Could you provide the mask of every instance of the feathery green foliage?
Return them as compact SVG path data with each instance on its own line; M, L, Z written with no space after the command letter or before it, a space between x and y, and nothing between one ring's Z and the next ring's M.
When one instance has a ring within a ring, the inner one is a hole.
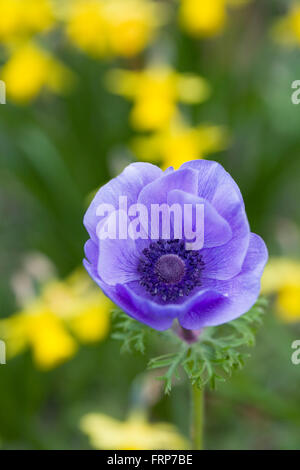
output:
M214 389L218 381L225 381L234 371L242 368L249 355L247 348L255 344L255 334L258 327L262 322L262 317L268 302L264 298L260 298L248 313L233 321L218 327L210 327L203 329L198 341L190 345L186 343L170 332L163 333L170 341L172 348L176 347L176 351L151 359L148 364L148 369L165 369L163 376L157 377L165 382L165 392L170 393L174 379L180 379L182 369L191 382L201 388L208 384ZM123 342L121 351L134 351L145 352L148 334L153 334L153 330L128 317L118 310L115 314L115 331L112 337Z

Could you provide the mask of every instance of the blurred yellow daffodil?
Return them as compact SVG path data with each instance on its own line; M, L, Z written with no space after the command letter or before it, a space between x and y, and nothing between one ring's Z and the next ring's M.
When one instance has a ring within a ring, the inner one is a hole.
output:
M291 7L287 15L283 17L276 21L272 29L272 34L275 40L283 44L289 45L293 46L296 45L300 46L300 2L295 2Z
M274 294L276 299L276 311L279 317L284 321L288 323L296 322L300 322L300 261L298 261L286 258L272 258L268 263L262 278L262 293L267 295L270 294Z
M103 414L97 413L92 413L83 417L80 424L81 430L89 436L92 446L97 449L130 450L178 449L182 450L188 448L188 442L176 429L173 425L166 423L151 423L147 420L147 416L142 412L136 411L131 413L126 421L122 422Z
M155 2L148 0L78 0L73 2L72 6L66 18L66 31L70 40L80 48L87 53L97 57L112 56L131 57L141 52L149 43L154 37L157 29L164 20L165 16L165 8Z
M239 6L245 4L248 0L181 0L179 17L180 22L184 30L196 37L211 37L220 34L223 30L227 20L227 6Z
M54 24L54 10L53 6L49 0L0 0L0 41L8 42L20 38L28 37L33 34L48 30Z
M72 2L72 7L69 13L67 21L66 30L67 35L72 42L84 51L94 56L99 56L101 57L107 55L108 48L107 39L107 23L104 8L104 2L100 0L80 0Z
M62 92L70 86L73 77L70 71L60 62L47 52L35 44L31 42L16 48L7 62L6 62L1 71L1 78L6 84L7 96L17 103L26 104L38 96L44 87L53 92L58 93Z
M168 126L173 118L177 115L177 102L180 102L189 104L202 102L209 97L210 92L210 88L206 80L199 76L187 74L180 74L166 66L152 66L142 71L135 72L123 70L114 70L109 73L107 79L107 83L110 91L121 95L134 102L130 117L132 126L139 130L157 130Z
M10 318L1 322L0 327L3 337L7 343L7 354L11 357L22 352L25 348L30 347L32 350L34 361L39 368L45 370L56 366L70 358L75 354L77 347L76 342L66 330L62 322L53 312L42 306L36 306L32 305L28 311L23 311L14 315Z
M92 343L102 340L107 336L109 328L109 314L111 307L110 301L93 284L84 272L78 271L65 281L51 281L42 287L41 294L35 299L28 302L21 311L6 319L0 321L0 336L6 341L8 357L12 357L22 352L27 348L31 348L36 365L43 370L50 369L71 358L75 353L78 347L76 339L83 343Z
M154 38L158 27L162 25L166 18L166 10L162 4L147 0L106 0L106 12L108 23L109 46L113 55L125 57L131 57L141 52Z
M200 125L196 127L190 127L185 124L178 122L165 129L151 136L135 138L132 143L132 149L135 155L140 159L144 161L160 161L163 169L170 167L179 168L184 162L205 157L206 155L225 149L228 142L228 134L225 128L221 126L205 125Z

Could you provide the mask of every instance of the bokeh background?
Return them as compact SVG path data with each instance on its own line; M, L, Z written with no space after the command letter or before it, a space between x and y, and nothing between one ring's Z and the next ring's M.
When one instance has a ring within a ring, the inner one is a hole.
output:
M188 448L188 424L189 391L184 380L175 385L170 396L165 396L153 373L145 373L147 361L152 354L159 354L164 347L158 340L149 346L145 354L120 354L120 343L110 338L112 306L92 283L81 268L86 234L82 224L83 215L95 191L132 161L143 160L155 162L165 168L195 158L212 158L223 164L241 186L252 230L266 239L271 258L263 283L263 292L270 297L270 305L247 366L215 391L206 393L206 449L300 449L300 367L291 363L292 342L300 338L300 157L300 106L291 103L292 82L300 78L300 3L284 0L43 0L0 0L0 79L6 83L6 104L0 104L0 338L7 344L7 365L0 365L0 449Z

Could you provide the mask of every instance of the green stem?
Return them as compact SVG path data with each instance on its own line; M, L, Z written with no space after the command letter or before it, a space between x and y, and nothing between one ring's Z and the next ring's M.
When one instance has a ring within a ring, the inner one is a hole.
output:
M191 409L192 413L191 420L191 436L192 440L193 450L203 450L203 439L204 417L204 389L199 389L195 383L192 387L192 400L191 398L192 405Z

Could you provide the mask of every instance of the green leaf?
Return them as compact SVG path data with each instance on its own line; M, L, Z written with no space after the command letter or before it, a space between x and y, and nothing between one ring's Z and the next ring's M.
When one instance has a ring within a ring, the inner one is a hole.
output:
M166 338L172 339L172 345L176 350L167 354L151 359L148 364L148 369L165 369L164 373L157 379L165 381L165 392L170 393L175 379L180 379L183 371L192 383L201 388L208 384L212 389L216 388L217 383L225 381L235 371L242 368L249 356L247 348L255 345L255 334L262 321L262 317L267 306L267 302L264 298L260 298L250 311L232 322L216 327L208 327L203 330L197 342L189 345L173 334L165 334ZM127 316L123 313L118 312L115 318L115 331L112 337L123 342L122 351L138 351L144 354L146 337L152 330Z
M147 327L130 318L126 314L119 310L113 311L113 327L114 331L111 338L121 341L123 343L121 347L121 352L132 352L136 351L145 354L145 339L147 331Z

